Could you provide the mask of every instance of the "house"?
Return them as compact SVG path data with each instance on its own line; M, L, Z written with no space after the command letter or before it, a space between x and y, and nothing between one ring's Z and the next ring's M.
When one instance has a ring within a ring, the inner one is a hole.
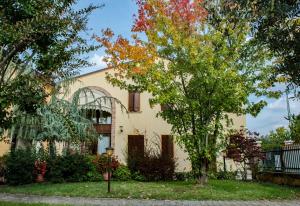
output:
M77 81L70 86L69 100L75 92L82 88L88 88L93 91L94 97L100 97L104 96L117 98L127 109L128 113L122 109L121 105L114 102L111 103L103 101L101 104L101 112L96 109L95 114L91 119L94 123L96 130L100 137L91 150L95 153L105 153L105 148L110 146L114 148L114 153L122 163L126 163L127 156L134 152L143 153L145 147L154 146L164 155L170 155L175 158L177 167L176 168L177 171L189 171L191 168L187 153L174 141L171 135L171 125L156 115L160 110L165 108L158 105L150 107L149 102L150 94L145 92L141 93L134 93L112 86L105 78L107 72L113 72L113 69L107 68L82 75L77 77ZM245 116L232 116L234 124L233 129L240 129L241 126L245 126ZM0 141L0 156L9 151L10 145ZM231 160L226 160L226 166L228 170L234 169L235 171L236 167ZM78 101L85 101L80 103L88 103L94 100L86 95ZM223 157L219 154L218 160L220 168L223 168ZM63 147L60 143L57 148L59 150Z
M70 87L70 94L72 94L79 89L87 87L93 90L94 96L107 96L116 98L128 109L128 114L123 110L121 106L116 103L108 104L109 103L104 103L101 108L102 111L97 111L99 114L93 119L95 128L100 137L96 146L97 153L104 153L106 147L110 146L114 148L114 152L115 154L121 162L126 163L127 155L137 150L142 154L145 146L156 146L163 155L171 155L176 159L177 165L176 171L187 171L192 168L188 159L188 155L179 146L173 139L171 135L171 125L156 115L163 107L157 105L153 107L150 107L149 102L150 94L145 92L139 93L129 92L113 86L105 78L107 72L114 72L113 69L108 68L85 74L77 77L77 81ZM241 126L245 126L245 116L232 116L234 124L233 129L240 129ZM228 169L234 169L235 167L229 160L227 164ZM219 157L218 160L221 166L223 163L223 157ZM88 103L89 97L84 96L82 100ZM100 116L100 112L103 114Z

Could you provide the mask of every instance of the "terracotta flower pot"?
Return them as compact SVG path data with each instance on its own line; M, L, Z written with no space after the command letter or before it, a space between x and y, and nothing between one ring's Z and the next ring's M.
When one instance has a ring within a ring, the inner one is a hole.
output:
M36 179L36 183L37 182L39 183L44 182L44 178L42 174L38 174Z
M103 173L103 179L106 181L108 181L110 175L110 179L112 175L111 176L111 172L109 176L108 173L108 172L104 172L106 173Z

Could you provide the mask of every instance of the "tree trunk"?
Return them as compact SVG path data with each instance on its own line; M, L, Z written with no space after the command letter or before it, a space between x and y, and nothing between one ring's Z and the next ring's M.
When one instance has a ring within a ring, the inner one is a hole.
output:
M50 157L55 157L56 152L55 151L55 142L53 140L49 140L49 151Z
M243 175L243 180L245 180L246 182L247 178L247 167L246 163L244 163L244 167L243 170L244 168Z
M204 185L208 183L208 161L206 159L202 159L198 162L200 163L195 167L193 167L195 170L196 180L197 184L202 185Z
M10 145L11 152L14 152L16 150L17 142L17 138L14 134L11 141L11 147Z
M82 141L80 144L80 152L81 154L85 154L85 142Z
M211 172L212 172L216 173L217 171L217 159L215 155L213 158L212 156L212 159L209 165L208 171L209 170Z
M202 185L206 185L208 182L208 178L207 174L202 174L201 176L197 178L197 184Z

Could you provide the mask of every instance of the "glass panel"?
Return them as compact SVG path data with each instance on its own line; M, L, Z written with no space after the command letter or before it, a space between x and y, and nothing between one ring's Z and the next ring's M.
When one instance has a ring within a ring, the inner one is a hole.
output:
M99 124L111 124L111 116L107 116L109 117L100 117L99 120Z
M277 170L281 170L281 166L280 155L276 155L274 156L275 158L275 169Z
M98 153L101 154L102 154L106 152L106 148L109 147L109 143L110 137L111 136L107 135L100 134L100 136L98 140Z

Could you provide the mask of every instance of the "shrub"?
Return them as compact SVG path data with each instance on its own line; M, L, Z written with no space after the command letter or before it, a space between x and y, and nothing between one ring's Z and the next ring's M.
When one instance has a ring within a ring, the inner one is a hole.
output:
M95 157L93 156L87 156L87 159L90 165L90 169L91 169L87 174L87 181L99 181L103 180L103 178L102 174L100 174L97 170L96 166L93 162L93 161Z
M35 179L34 170L35 156L33 152L29 149L18 149L13 152L12 152L7 156L6 161L5 163L7 168L5 176L8 184L15 185L25 184L32 183Z
M63 168L63 175L65 180L67 181L76 182L85 181L87 178L87 174L92 168L91 169L92 166L89 161L88 158L83 155L76 153L74 154L70 154L63 156L63 160L65 165Z
M193 180L195 179L193 174L191 173L193 172L176 172L175 175L175 180L182 181L186 181Z
M145 152L144 156L134 156L128 159L128 164L130 169L133 174L137 172L144 177L146 181L151 181L168 180L172 180L174 176L175 164L175 162L173 158L169 157L168 156L164 157L160 154L154 152L154 151L149 150Z
M89 171L87 174L87 181L96 182L101 181L103 180L103 176L96 171L97 170L91 170L93 171Z
M131 178L132 180L141 181L146 181L146 178L138 171L131 171Z
M79 182L88 180L89 178L93 178L97 175L95 175L95 170L92 163L89 158L83 155L77 153L71 154L67 153L66 155L61 156L57 156L54 158L48 158L48 169L46 173L46 177L49 181L56 182L61 182L65 181L70 182Z
M236 179L237 172L225 171L221 171L217 172L214 174L216 178L216 179L225 180L232 180Z
M5 155L1 157L0 158L0 184L6 183L5 182L6 166L6 160L7 156Z
M113 173L113 177L117 180L126 181L131 179L131 173L128 167L123 165L120 165Z
M52 157L48 157L47 160L47 165L48 167L45 176L47 180L52 182L55 183L59 183L64 181L63 170L62 168L64 167L63 158L62 156L56 156Z
M106 155L98 155L94 157L92 161L95 166L98 173L102 174L106 172L108 168L108 159ZM120 164L117 158L113 156L112 158L111 167L112 171L114 171L118 168Z

